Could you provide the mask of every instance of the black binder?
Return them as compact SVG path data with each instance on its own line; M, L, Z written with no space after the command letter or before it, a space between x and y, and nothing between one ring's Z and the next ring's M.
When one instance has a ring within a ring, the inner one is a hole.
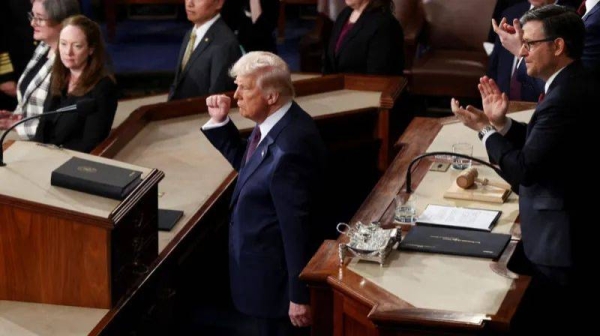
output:
M82 159L77 157L73 157L52 172L51 177L51 185L70 189L82 192L110 198L119 200L123 200L141 181L141 172L93 161Z
M511 239L511 235L460 229L450 229L441 227L415 226L406 235L399 245L399 249L446 254L469 256L476 257L497 259Z

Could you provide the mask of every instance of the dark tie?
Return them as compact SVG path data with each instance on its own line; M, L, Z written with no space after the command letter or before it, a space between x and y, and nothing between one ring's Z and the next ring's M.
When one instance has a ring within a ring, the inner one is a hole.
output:
M580 16L584 16L585 12L586 14L586 9L585 0L583 0L581 4L577 10L577 12Z
M521 93L522 85L520 81L518 79L521 66L525 67L524 61L521 60L515 69L511 77L510 85L509 98L512 101L521 101L522 99Z
M543 101L545 97L545 93L544 92L540 93L540 94L538 98L538 103L542 102Z
M261 137L261 133L258 124L254 129L252 134L251 137L246 154L245 163L247 163L252 155L256 149L259 143Z

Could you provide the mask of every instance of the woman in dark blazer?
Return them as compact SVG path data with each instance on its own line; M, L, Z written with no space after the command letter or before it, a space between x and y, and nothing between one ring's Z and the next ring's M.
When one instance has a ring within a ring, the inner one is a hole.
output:
M89 152L107 137L111 129L117 106L117 93L115 81L105 68L106 54L99 26L93 21L82 15L76 15L65 20L60 35L57 52L59 57L55 58L52 75L50 96L45 105L45 112L52 111L67 106L75 104L83 99L91 98L95 100L94 109L84 114L78 112L58 114L52 117L42 118L36 132L35 141L52 144L66 148L83 152Z
M327 74L334 73L352 73L382 75L402 75L404 67L404 40L402 27L392 13L393 0L346 0L347 7L340 12L334 24L329 44L324 54L323 73Z

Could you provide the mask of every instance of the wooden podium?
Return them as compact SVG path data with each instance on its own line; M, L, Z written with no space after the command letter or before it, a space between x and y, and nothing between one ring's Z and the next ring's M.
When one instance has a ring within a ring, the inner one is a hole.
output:
M157 187L164 174L156 169L149 169L77 152L48 147L31 142L14 142L5 152L7 166L0 168L0 269L0 300L7 300L101 308L111 308L138 277L148 272L158 253L157 208ZM73 156L142 171L142 181L123 202L49 185L51 172Z

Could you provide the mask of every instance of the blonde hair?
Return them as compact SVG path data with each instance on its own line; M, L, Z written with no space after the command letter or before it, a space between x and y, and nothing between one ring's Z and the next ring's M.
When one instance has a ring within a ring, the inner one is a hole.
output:
M288 65L278 56L270 52L258 51L253 51L242 56L233 66L230 71L230 76L234 78L241 76L256 76L256 82L260 89L265 92L277 92L288 100L294 99L295 93L291 78L291 74Z

